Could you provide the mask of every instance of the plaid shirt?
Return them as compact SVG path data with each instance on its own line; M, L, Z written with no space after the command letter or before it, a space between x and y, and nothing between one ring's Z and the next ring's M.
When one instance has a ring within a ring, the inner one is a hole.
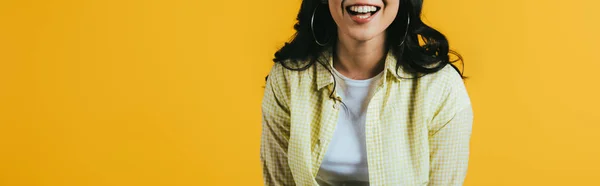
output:
M375 91L368 106L365 125L369 180L371 186L385 185L418 186L431 185L435 186L462 185L465 179L468 165L470 140L473 118L473 113L469 96L460 75L449 65L437 72L415 79L402 79L416 76L399 69L395 74L396 60L390 51L386 57L384 74ZM315 178L337 123L340 104L339 96L330 97L334 84L334 79L327 68L333 68L330 48L320 57L318 62L303 71L293 71L285 69L280 63L275 63L270 72L266 83L262 106L262 128L260 154L265 185L299 185L303 186L318 185Z

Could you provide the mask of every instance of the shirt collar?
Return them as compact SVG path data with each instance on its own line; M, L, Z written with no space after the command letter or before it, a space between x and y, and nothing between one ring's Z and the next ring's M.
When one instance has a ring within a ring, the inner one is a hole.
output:
M333 84L334 78L331 74L331 69L333 69L333 62L332 49L333 48L329 47L322 52L317 59L316 63L321 63L319 64L315 64L317 67L317 87L320 91L322 88ZM402 67L398 68L398 73L396 73L397 60L390 49L387 53L385 61L385 68L382 80L380 85L385 84L388 79L388 73L393 77L391 79L399 81L403 78L411 78L414 76L410 73L404 71Z

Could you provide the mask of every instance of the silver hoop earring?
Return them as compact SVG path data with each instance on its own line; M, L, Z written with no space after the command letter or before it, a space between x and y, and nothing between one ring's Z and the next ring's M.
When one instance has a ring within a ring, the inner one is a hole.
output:
M323 43L319 42L314 31L314 21L315 13L317 9L320 5L319 3L315 8L312 14L311 18L311 22L310 26L313 37L316 43L321 46L327 46L325 45L329 44L330 40L329 40L325 43Z
M410 23L410 16L408 13L407 17L408 15L407 23L406 27L405 34L402 41L398 46L402 46L405 42L407 35Z

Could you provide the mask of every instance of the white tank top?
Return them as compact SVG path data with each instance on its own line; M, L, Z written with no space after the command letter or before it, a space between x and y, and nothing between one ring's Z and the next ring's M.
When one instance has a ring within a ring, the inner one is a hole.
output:
M377 75L369 79L361 80L355 80L344 76L333 68L334 76L336 80L336 93L341 97L342 102L337 124L334 133L323 160L317 175L317 181L321 186L352 185L368 185L368 170L365 133L365 120L367 107L377 84L380 81L383 71Z

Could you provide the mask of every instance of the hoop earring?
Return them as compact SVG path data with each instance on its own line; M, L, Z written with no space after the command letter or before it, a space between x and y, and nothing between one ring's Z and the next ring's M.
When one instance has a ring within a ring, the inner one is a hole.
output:
M405 32L402 42L397 46L402 46L405 42L407 35L410 23L410 14L407 14L408 20L407 18L407 23Z
M314 21L315 13L317 9L320 5L321 4L318 4L313 11L311 18L311 22L310 26L313 37L316 43L321 46L325 46L329 44L330 42L330 40L329 40L325 43L323 43L319 42L314 31Z

